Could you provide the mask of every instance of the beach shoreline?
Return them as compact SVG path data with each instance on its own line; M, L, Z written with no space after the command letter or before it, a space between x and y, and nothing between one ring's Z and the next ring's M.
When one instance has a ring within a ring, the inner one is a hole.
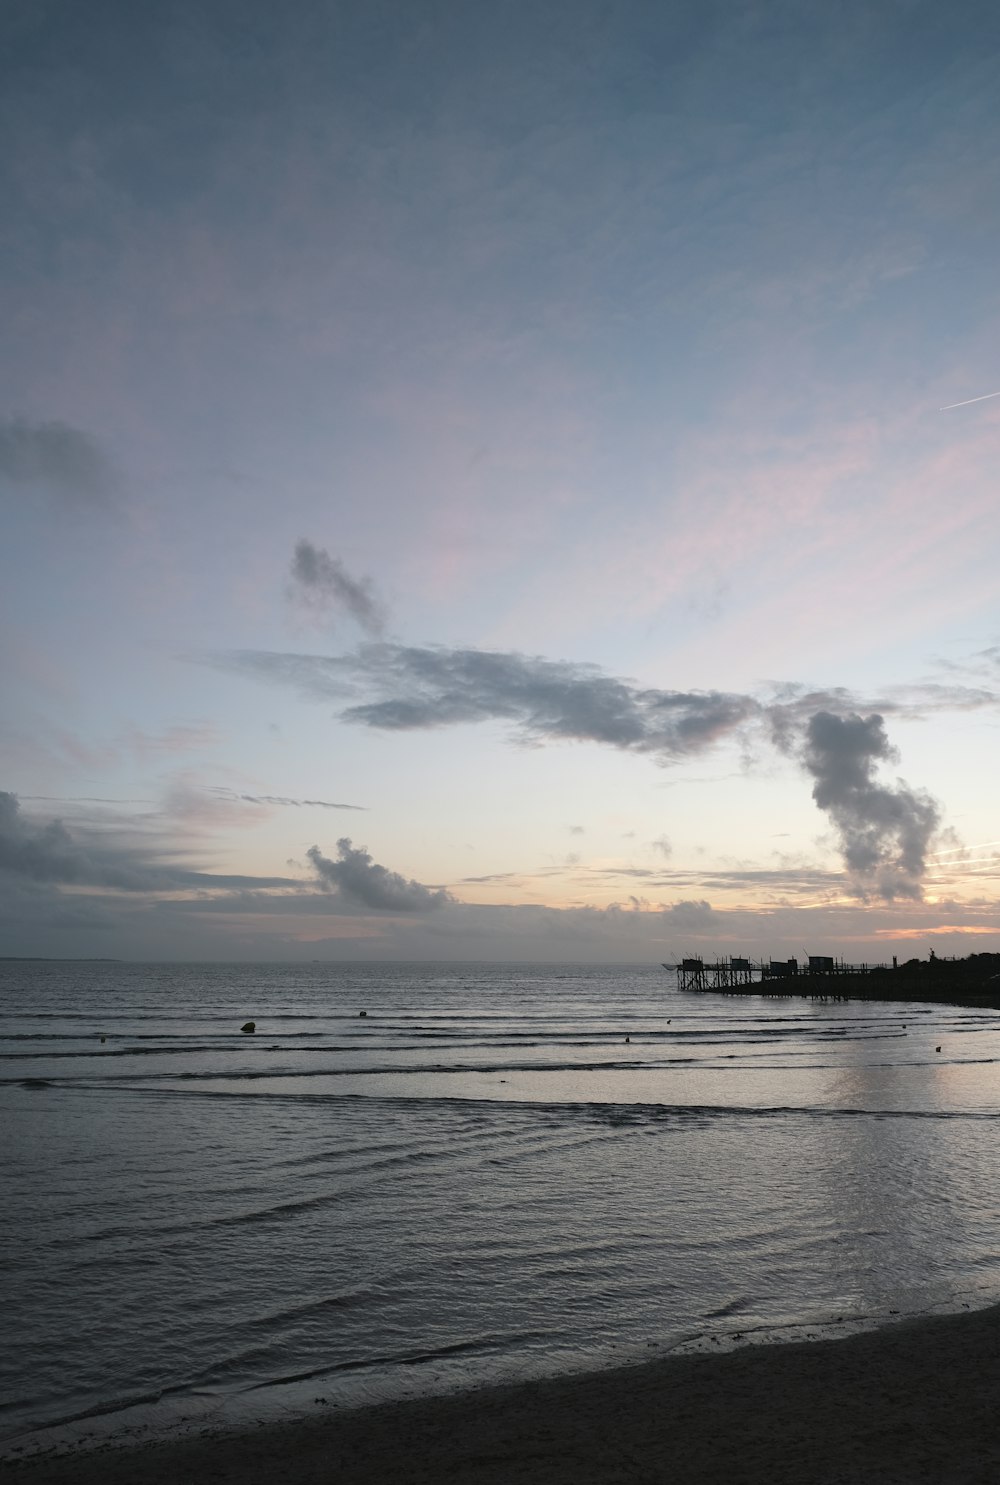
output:
M291 1480L303 1485L346 1480L362 1485L527 1482L563 1485L619 1481L821 1485L848 1482L954 1485L1000 1479L1000 1304L963 1314L909 1319L844 1338L742 1346L726 1353L669 1356L635 1366L341 1410L322 1416L162 1441L4 1461L17 1485L161 1485L230 1480L252 1485Z

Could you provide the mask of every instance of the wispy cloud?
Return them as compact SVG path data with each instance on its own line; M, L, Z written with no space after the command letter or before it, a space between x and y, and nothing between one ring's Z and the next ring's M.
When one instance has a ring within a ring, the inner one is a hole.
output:
M370 635L381 636L386 623L385 607L376 595L370 578L356 579L349 574L341 560L303 538L296 544L291 567L290 596L294 602L314 615L325 619L346 614Z
M222 786L209 786L207 792L227 800L252 804L279 807L314 807L333 810L364 811L369 807L349 803L328 801L319 799L299 798L260 794L241 793Z
M210 749L220 741L216 727L204 722L174 724L157 733L148 733L137 727L131 727L122 736L120 746L129 749L141 763L145 763L164 755L182 754Z
M631 879L640 882L644 891L701 891L729 896L736 893L742 900L751 891L768 902L798 897L843 898L847 884L843 873L816 866L789 864L778 867L756 867L724 866L701 869L683 868L616 866L590 868L590 874L609 883Z
M130 798L101 796L67 795L39 795L22 793L18 798L32 802L114 805L124 805L133 806L139 804L153 804L154 800L150 798Z
M69 502L96 505L109 503L118 488L118 477L110 461L92 435L59 421L36 422L20 417L0 418L0 483L19 488L38 489Z

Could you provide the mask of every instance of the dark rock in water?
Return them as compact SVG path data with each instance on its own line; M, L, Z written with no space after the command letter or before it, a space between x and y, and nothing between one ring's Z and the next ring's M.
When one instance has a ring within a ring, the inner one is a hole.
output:
M255 1021L247 1021L240 1028L243 1033L254 1033L256 1028Z
M27 1078L22 1080L21 1085L26 1088L48 1088L53 1086L48 1080L37 1078Z

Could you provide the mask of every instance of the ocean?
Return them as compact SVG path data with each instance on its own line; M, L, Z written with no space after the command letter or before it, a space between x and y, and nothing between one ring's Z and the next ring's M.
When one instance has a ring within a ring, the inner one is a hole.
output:
M952 1008L683 993L662 967L342 964L176 964L9 962L0 964L0 1101L3 1195L0 1211L0 1435L6 1452L111 1435L142 1436L484 1383L624 1364L673 1351L858 1329L895 1315L975 1307L1000 1299L1000 1013Z

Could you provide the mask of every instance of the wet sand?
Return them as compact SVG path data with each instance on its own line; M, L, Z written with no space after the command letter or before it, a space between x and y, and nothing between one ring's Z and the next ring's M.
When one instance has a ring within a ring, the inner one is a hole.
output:
M742 1348L725 1354L668 1358L643 1366L369 1408L252 1430L5 1465L9 1479L22 1485L185 1485L232 1481L244 1485L324 1485L348 1481L360 1485L588 1485L630 1481L638 1485L765 1485L960 1485L1000 1481L1000 1310L998 1306L983 1311L904 1322L841 1340Z

